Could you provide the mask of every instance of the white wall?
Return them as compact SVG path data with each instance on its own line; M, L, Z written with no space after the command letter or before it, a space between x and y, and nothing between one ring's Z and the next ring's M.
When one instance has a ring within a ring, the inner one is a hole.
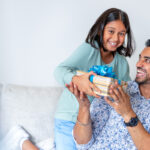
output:
M138 55L143 48L145 42L150 36L150 10L149 8L150 4L150 0L144 0L140 1L134 0L74 0L0 0L0 21L1 19L0 28L0 82L5 83L21 84L26 85L45 86L58 85L53 76L53 72L55 67L75 50L76 47L82 43L85 39L90 28L101 13L105 10L111 7L116 7L122 9L127 12L129 16L137 47L133 57L129 59L129 63L131 68L131 75L134 80L135 72L136 74L135 64L138 58Z

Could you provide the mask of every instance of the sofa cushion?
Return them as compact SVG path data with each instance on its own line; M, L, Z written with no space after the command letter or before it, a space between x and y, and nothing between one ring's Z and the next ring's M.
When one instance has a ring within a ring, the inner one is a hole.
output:
M4 87L1 100L0 111L0 134L2 138L8 131L11 127L17 124L21 125L32 135L33 139L33 141L38 142L48 138L52 136L53 137L54 114L59 97L63 89L62 87L31 87L16 85L8 85Z

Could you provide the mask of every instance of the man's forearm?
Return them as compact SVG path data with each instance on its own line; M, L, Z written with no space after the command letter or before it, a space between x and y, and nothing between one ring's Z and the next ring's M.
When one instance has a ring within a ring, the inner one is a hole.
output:
M78 144L86 144L91 140L92 134L92 128L90 114L89 110L86 108L79 108L79 112L76 124L74 128L73 134L75 139Z
M139 121L137 125L138 126L132 127L127 127L128 130L132 138L134 143L138 150L149 150L150 148L150 135L144 128L140 121ZM130 117L123 119L127 122L130 120L127 118L135 117L136 115L133 111L131 115L130 113Z
M150 148L150 135L144 128L141 123L140 121L136 127L128 127L128 130L132 138L134 143L138 150L149 150Z

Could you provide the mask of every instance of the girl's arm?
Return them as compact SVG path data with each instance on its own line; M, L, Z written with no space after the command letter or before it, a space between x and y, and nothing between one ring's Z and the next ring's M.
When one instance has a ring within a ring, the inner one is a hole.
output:
M90 61L91 62L94 63L95 59L97 56L98 51L93 48L88 44L87 43L83 43L72 55L57 67L56 68L54 72L55 77L58 82L63 85L68 84L72 81L77 87L78 85L78 89L83 92L91 96L98 97L93 91L94 88L97 92L100 92L98 88L92 83L89 80L90 75L94 74L92 72L83 74L85 75L77 76L76 74L76 70L88 71L89 67L90 67L89 64L91 65Z

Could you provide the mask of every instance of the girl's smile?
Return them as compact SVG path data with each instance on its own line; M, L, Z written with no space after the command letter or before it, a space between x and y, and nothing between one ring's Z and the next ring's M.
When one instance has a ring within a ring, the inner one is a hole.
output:
M103 38L103 45L106 50L111 51L111 52L116 51L116 49L122 45L123 45L125 38L126 33L126 29L124 25L121 20L118 20L110 22L107 24L106 25L104 29Z

